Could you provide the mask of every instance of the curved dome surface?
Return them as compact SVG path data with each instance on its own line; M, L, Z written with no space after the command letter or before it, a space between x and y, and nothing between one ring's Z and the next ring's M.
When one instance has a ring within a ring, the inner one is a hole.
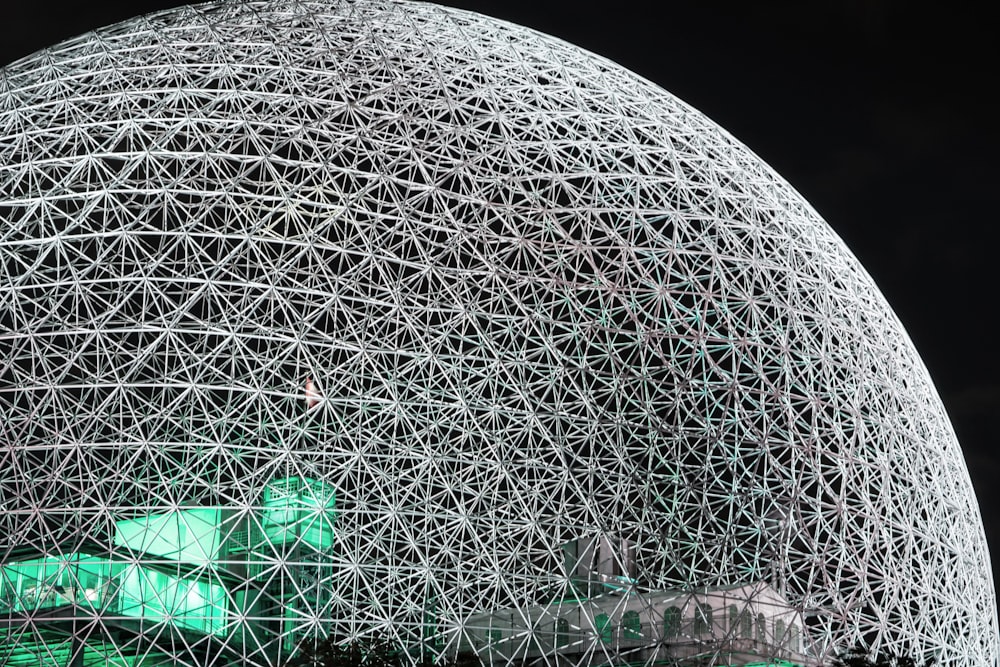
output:
M806 664L857 641L954 665L994 665L997 658L996 606L982 524L959 446L931 381L902 327L862 267L802 197L745 147L679 99L605 59L536 32L467 12L406 2L273 0L193 6L143 17L68 41L0 70L0 632L10 663L40 655L108 655L108 661L277 664L309 637L386 635L418 657L472 649L491 662L555 661L562 647L530 648L532 628L552 619L574 663L663 660L663 645L685 641L721 662L773 657L784 647ZM658 605L675 592L702 590L731 602L681 631ZM764 603L724 596L762 585L792 613L751 639L742 619Z

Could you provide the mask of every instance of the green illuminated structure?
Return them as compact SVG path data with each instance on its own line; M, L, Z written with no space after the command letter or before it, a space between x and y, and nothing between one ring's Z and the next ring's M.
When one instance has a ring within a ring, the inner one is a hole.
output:
M0 69L0 665L247 667L289 666L303 641L387 639L414 664L470 653L495 667L649 666L684 658L703 665L788 663L817 667L841 646L938 660L937 667L995 667L998 654L996 600L982 523L957 440L920 357L869 275L808 203L743 144L671 94L606 60L554 38L479 15L409 0L223 0L146 16L75 38Z
M295 622L299 597L315 608L323 594L301 576L308 565L314 570L334 545L335 492L326 482L298 477L273 480L265 487L259 510L245 514L222 508L191 508L115 521L110 544L84 541L72 551L53 544L52 553L28 555L32 548L20 549L22 558L11 554L0 569L0 641L8 644L4 664L88 665L97 664L173 664L178 656L147 636L154 627L156 635L171 634L171 642L191 646L205 658L234 664L244 654L246 641L258 642L270 634L284 639L274 646L275 656L294 650L298 636L284 625ZM79 637L79 628L99 618L104 627L95 639ZM282 577L276 580L266 572L281 567ZM109 649L109 636L120 640Z

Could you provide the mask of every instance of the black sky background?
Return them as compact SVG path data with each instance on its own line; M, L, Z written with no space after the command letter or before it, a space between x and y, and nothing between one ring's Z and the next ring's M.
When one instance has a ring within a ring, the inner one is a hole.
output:
M1000 140L996 102L1000 43L986 9L971 10L956 3L939 3L930 11L922 3L882 0L767 2L714 2L705 0L588 2L560 0L447 0L445 4L471 9L555 35L618 62L681 97L743 141L796 187L840 234L874 278L904 324L929 369L957 431L978 497L993 555L995 582L1000 568L1000 455L994 447L994 423L1000 412L1000 356L996 351L998 238L997 199L1000 192ZM152 0L71 2L67 0L0 0L0 65L67 38L138 14L179 5L184 0Z

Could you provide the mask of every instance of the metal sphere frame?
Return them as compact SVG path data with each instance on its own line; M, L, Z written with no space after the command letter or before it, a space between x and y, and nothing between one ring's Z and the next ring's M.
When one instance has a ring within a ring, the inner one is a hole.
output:
M654 663L686 656L714 665L780 658L811 665L856 642L953 665L995 666L998 653L996 603L982 522L958 443L928 374L898 320L858 261L801 196L737 140L669 93L602 58L525 28L431 4L366 0L259 0L200 5L149 15L73 39L0 69L0 661L106 660L106 664L279 664L311 637L391 637L414 663L472 651L494 664Z

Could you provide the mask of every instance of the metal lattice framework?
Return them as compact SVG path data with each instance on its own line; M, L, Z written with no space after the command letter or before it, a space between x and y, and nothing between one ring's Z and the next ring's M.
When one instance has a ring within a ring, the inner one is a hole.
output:
M997 654L996 606L982 524L958 444L927 373L901 326L859 263L805 201L744 146L675 97L613 64L553 38L471 13L405 2L276 0L194 6L140 18L62 43L0 70L0 653L5 664L37 664L70 656L122 663L276 664L306 637L388 635L418 659L470 647L493 662L557 659L532 638L546 617L571 641L559 664L658 659L671 631L715 661L736 661L733 642L743 636L745 652L775 658L778 645L704 612L713 598L698 598L692 626L664 611L662 631L655 600L764 585L803 619L806 662L861 639L876 649L937 657L945 665L995 665ZM562 553L598 544L610 561L580 569ZM469 625L491 614L511 618L505 628ZM650 615L627 614L629 600L645 600ZM643 636L661 649L625 652Z

